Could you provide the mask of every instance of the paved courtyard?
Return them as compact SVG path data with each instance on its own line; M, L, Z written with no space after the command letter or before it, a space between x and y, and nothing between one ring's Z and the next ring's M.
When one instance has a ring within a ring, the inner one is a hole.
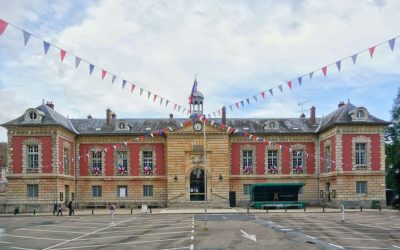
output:
M388 211L377 212L350 212L345 214L345 219L343 223L341 214L337 212L323 213L319 212L275 211L252 213L234 213L208 214L206 223L204 214L173 213L133 214L117 214L113 224L110 216L106 214L90 214L58 217L49 215L29 216L6 216L0 217L0 249L134 249L400 249L400 211ZM208 230L203 230L207 224Z

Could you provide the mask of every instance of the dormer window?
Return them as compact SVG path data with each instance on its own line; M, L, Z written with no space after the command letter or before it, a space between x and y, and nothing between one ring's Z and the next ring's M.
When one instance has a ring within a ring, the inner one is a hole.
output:
M368 110L363 107L359 107L354 110L350 111L349 114L351 117L353 121L360 121L367 120L368 118Z
M36 109L31 108L25 111L24 120L25 123L40 123L44 117L45 116L44 112L41 111Z
M119 129L121 129L121 130L125 129L126 126L125 123L121 122L119 124Z
M264 124L263 129L266 130L277 130L279 128L278 123L277 121L268 121Z
M122 120L120 122L119 120L116 124L116 130L129 130L129 126L128 126L127 122L126 122Z

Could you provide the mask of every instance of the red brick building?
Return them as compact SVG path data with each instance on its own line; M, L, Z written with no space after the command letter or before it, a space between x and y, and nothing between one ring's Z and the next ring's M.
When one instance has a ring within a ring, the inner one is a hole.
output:
M78 207L103 207L111 201L122 207L135 207L143 204L165 207L184 207L197 206L206 196L210 206L225 207L232 205L246 205L250 202L249 187L256 183L296 183L302 186L295 199L313 204L323 203L329 206L337 206L342 202L358 202L368 207L372 200L380 200L384 205L385 195L385 176L384 129L388 123L371 115L366 108L343 102L326 117L317 118L313 106L307 119L303 114L300 118L226 118L225 111L222 119L209 120L207 124L197 121L193 116L202 114L203 96L197 91L191 105L192 118L184 119L170 118L150 119L119 118L108 108L104 120L90 117L83 119L69 119L55 111L53 103L44 104L34 108L28 108L20 117L1 125L8 130L7 173L8 182L7 205L10 209L23 204L25 209L51 209L53 202L66 202L72 199ZM278 193L274 199L285 200Z

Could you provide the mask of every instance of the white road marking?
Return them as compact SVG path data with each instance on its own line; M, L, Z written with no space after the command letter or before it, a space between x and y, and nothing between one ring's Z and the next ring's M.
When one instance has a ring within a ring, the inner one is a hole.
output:
M284 231L292 231L292 229L288 229L283 228L283 229L280 230Z
M357 246L343 246L344 248L359 249L388 249L390 248L377 247L373 247Z
M106 229L110 227L111 226L107 226L107 227L99 229L90 233L88 233L84 235L82 235L78 237L65 241L55 245L49 247L42 250L46 250L54 248L72 241L82 238L87 236L98 232ZM123 221L117 224L117 225L122 223L125 222L131 221L137 218L134 218L136 217L129 219L125 221Z
M194 233L194 230L192 230L191 233Z
M392 245L393 247L398 248L400 249L400 246L394 245Z
M83 234L87 232L82 232L66 231L53 230L37 229L21 228L19 229L15 229L18 231L32 231L45 232L62 233L80 234Z
M86 228L88 229L99 228L94 226L93 227L87 226L82 226L78 225L80 226L72 225L74 226L58 225L38 225L35 227L55 227L68 228L72 228L76 229L77 227L82 228Z
M57 248L57 250L70 249L75 249L90 248L94 248L94 249L102 247L112 246L125 245L136 244L151 243L156 242L171 241L182 240L186 240L189 238L174 238L172 239L164 239L158 240L140 241L136 241L120 243L108 244L89 245L85 246L80 245L80 246L71 247Z
M51 238L39 237L23 236L19 235L3 234L2 236L12 237L17 238L23 238L32 239L47 240L62 241L67 240L65 239L59 239Z
M186 249L190 249L190 247L179 247L178 248L174 248L162 249L159 250L175 250Z
M368 227L374 228L378 228L384 230L389 230L390 232L391 229L381 227L368 225L364 224L352 223L348 223L346 224L351 224L363 226Z
M126 237L137 236L141 236L158 235L174 234L183 233L189 233L192 231L178 231L176 232L168 232L158 233L140 234L134 234L120 235L114 236L102 237L96 237L81 239L77 239L74 241L85 241L89 239L92 240L110 239L117 238Z
M106 231L99 232L97 233L98 235L103 234L119 233L124 232L139 232L143 231L143 229L133 229L121 230L121 228L118 228L118 231L115 231L114 228L111 232L110 230ZM176 229L190 228L190 226L185 226L181 227L173 227L155 228L151 230L153 231L163 231L167 230ZM194 226L191 227L194 228ZM135 227L137 228L137 226Z
M315 240L316 238L306 234L304 235L310 238Z
M192 243L190 246L190 250L194 250L194 245Z
M190 236L192 237L189 239L194 240L194 236Z
M0 244L11 244L11 242L1 241L0 240Z
M12 247L12 249L16 249L25 250L37 250L35 249L26 248L16 247Z
M251 235L242 230L239 231L243 234L241 236L251 240L256 241L256 235Z
M225 216L221 217L225 220L227 219Z
M329 244L331 245L338 248L343 249L344 249L344 248L338 245L337 245L330 243Z

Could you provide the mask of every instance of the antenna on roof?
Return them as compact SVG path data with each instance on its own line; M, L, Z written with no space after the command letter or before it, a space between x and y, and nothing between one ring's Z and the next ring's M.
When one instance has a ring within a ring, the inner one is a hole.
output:
M311 100L306 100L302 102L300 102L299 101L298 106L301 106L301 111L303 115L304 113L304 104L310 101Z

